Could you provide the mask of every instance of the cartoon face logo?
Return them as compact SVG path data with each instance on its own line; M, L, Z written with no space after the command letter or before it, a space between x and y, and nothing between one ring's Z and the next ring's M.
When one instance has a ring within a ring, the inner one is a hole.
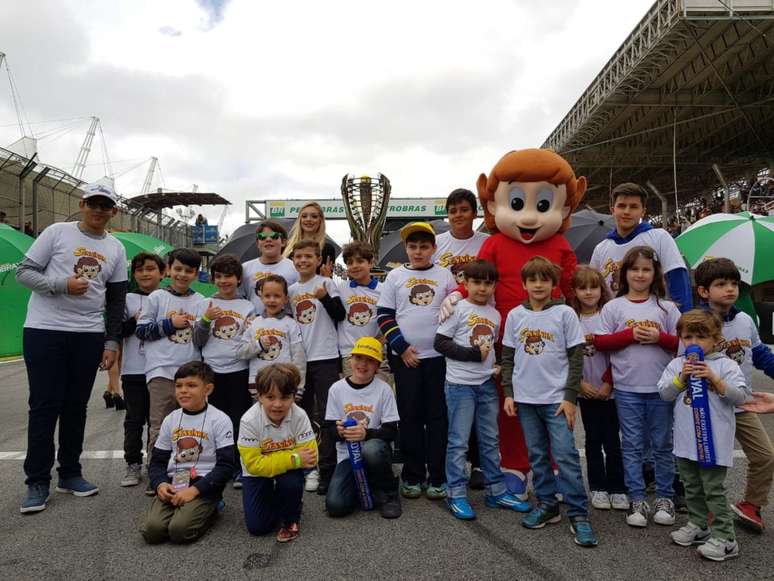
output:
M313 322L315 318L316 308L315 304L309 300L303 300L296 304L295 311L296 309L296 319L299 324L309 324Z
M420 306L429 306L433 301L435 294L433 290L429 285L424 284L420 284L412 287L410 292L409 301L413 304Z
M726 356L733 360L740 366L744 362L745 356L744 348L738 344L731 344L725 351Z
M262 336L259 340L263 351L258 353L258 358L267 361L272 361L278 358L282 349L282 343L277 337L270 335Z
M175 461L178 463L183 463L190 462L195 463L198 461L203 448L197 439L192 437L183 437L176 442L176 450Z
M74 272L77 277L85 277L89 279L95 279L101 271L101 265L97 259L89 256L84 256L79 258L74 267Z
M524 349L527 354L534 355L539 355L544 351L545 344L542 338L534 335L531 335L526 338L524 345Z
M226 340L230 339L236 336L239 330L239 323L232 316L225 316L216 319L213 325L213 330L212 332L214 337Z
M365 425L367 428L370 422L370 417L365 412L357 410L358 411L353 411L348 414L347 413L347 417L355 420L359 422L365 422Z
M584 346L583 351L585 357L591 357L595 356L597 351L593 343L593 334L588 334L584 336L586 342Z
M365 326L370 322L372 315L370 308L366 303L353 303L350 307L347 316L348 321L355 326Z
M488 325L478 324L472 330L469 340L472 347L485 347L491 350L494 343L494 339L492 330Z
M175 343L182 344L186 344L191 342L192 336L192 331L191 327L187 327L182 329L176 329L175 333L168 336L169 340Z
M451 266L451 272L455 279L458 284L462 284L464 281L464 269L466 265L465 263L457 263Z

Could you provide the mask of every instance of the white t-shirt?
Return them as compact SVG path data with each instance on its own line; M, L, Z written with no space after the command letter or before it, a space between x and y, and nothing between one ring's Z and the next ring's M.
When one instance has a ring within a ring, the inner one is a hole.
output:
M596 388L600 387L602 383L602 377L610 365L608 353L596 350L592 343L593 339L593 335L598 335L607 334L602 325L601 310L591 315L580 315L580 322L582 331L586 340L586 345L584 348L584 356L583 379ZM610 397L612 398L614 392L612 392Z
M648 246L656 252L664 274L679 268L686 268L686 264L681 255L674 240L666 230L659 228L646 231L637 235L630 241L623 244L618 244L610 238L606 238L595 247L589 265L601 272L614 295L618 291L618 285L615 281L616 274L619 270L624 257L631 248L639 246Z
M178 408L164 418L155 447L165 451L172 451L166 474L171 478L178 469L182 470L194 468L197 476L206 476L216 465L216 450L234 445L232 422L225 413L211 405L207 405L205 409L196 414L185 412L182 408Z
M223 310L223 315L210 323L210 335L202 351L202 358L217 373L231 373L248 368L247 360L237 358L236 351L241 340L241 336L250 320L254 315L254 308L251 302L245 299L205 298L201 303L199 309L200 318L209 307L210 301Z
M470 238L462 239L458 239L452 236L451 230L440 234L436 238L436 251L432 258L433 263L437 264L442 267L449 269L459 284L463 281L462 270L467 263L476 260L479 250L489 235L483 232L475 231Z
M261 264L260 257L243 263L242 290L244 297L251 301L254 306L256 314L262 313L264 309L263 303L260 298L256 293L256 283L270 274L276 274L282 276L286 281L289 287L293 284L298 281L298 274L291 260L287 258L281 258L278 262L270 264Z
M145 354L144 343L133 334L123 339L123 346L121 356L121 375L145 375ZM129 292L126 296L125 310L123 320L127 321L135 316L138 311L142 311L145 304L148 300L149 296L134 292Z
M434 339L438 326L438 316L441 304L446 296L457 288L458 284L449 270L436 265L424 270L413 270L404 265L389 272L384 282L377 306L396 310L396 321L406 342L417 350L419 359L441 356L433 347Z
M335 323L328 314L321 301L315 298L314 291L323 285L331 297L338 297L338 290L334 282L329 278L320 275L316 275L305 283L297 282L289 288L290 304L293 315L300 328L308 362L339 358L338 337Z
M482 362L466 361L459 361L446 357L446 380L450 383L469 385L480 385L492 377L495 360L495 352L494 345L499 335L500 315L494 307L487 305L482 306L473 303L468 300L463 300L458 303L451 316L439 326L437 333L453 339L456 344L468 348L473 347L477 348L483 344L489 345L490 350L486 360Z
M293 363L291 356L291 343L295 348L303 349L303 342L299 325L289 315L285 315L280 318L257 316L249 324L242 337L242 341L249 343L251 352L259 354L249 360L249 383L254 383L258 371L274 363Z
M657 391L657 383L664 369L674 356L656 344L640 344L636 342L621 350L609 352L615 390L639 393L652 393ZM672 335L676 335L676 327L680 314L675 304L660 298L657 304L655 296L651 296L645 302L633 302L625 297L619 297L605 304L601 312L602 328L605 334L611 334L639 326L652 327Z
M739 364L748 387L752 388L752 375L754 367L752 356L752 350L762 344L758 330L752 318L740 310L732 320L723 322L722 332L724 340L718 348L724 355Z
M144 342L145 360L145 373L147 382L156 377L172 379L180 366L186 363L196 360L201 360L201 353L192 340L193 330L196 320L202 315L199 311L203 296L197 292L184 296L176 295L166 288L156 290L148 296L147 305L142 311L138 326L153 322L157 323L174 315L181 314L185 315L191 325L183 329L177 329L175 333L157 340Z
M349 281L342 281L337 288L347 315L344 320L338 323L338 348L342 357L350 356L354 343L363 336L378 337L380 333L377 321L376 308L382 287L378 280L374 289L360 285L352 287Z
M521 305L510 311L506 320L503 338L503 345L516 349L514 360L513 380L514 402L543 405L562 402L569 372L568 349L585 342L577 314L567 305L554 305L536 312Z
M351 386L346 379L342 379L333 384L329 391L325 416L325 420L334 421L352 418L358 421L366 420L366 429L379 429L383 423L399 421L396 400L389 385L375 376L373 381L365 387L356 389ZM346 442L336 442L337 454L337 463L349 458Z
M81 232L76 221L52 224L44 230L27 251L26 257L42 267L44 275L51 279L66 279L74 275L80 275L88 278L89 286L84 295L46 295L36 292L31 292L24 327L29 328L64 331L101 333L105 331L104 317L106 288L107 284L127 281L127 259L124 246L108 232L100 238Z

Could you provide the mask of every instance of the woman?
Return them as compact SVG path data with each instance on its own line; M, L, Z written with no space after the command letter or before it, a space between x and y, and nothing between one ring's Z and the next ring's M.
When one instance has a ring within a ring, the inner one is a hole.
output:
M307 202L300 210L299 215L290 232L288 242L283 253L283 257L290 257L296 243L302 240L315 240L319 245L321 250L322 262L318 269L318 273L331 278L336 254L335 247L326 238L325 222L321 206L315 202Z

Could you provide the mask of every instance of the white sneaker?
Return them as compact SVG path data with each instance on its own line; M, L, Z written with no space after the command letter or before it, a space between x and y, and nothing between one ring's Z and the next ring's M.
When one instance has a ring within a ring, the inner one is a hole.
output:
M656 524L667 526L675 525L675 509L673 501L667 498L657 498L654 504L654 517L653 519Z
M320 477L319 473L320 472L316 469L307 474L305 478L305 490L308 492L316 492L319 486Z
M617 510L628 510L630 504L629 499L627 495L623 493L615 493L610 495L612 509Z
M626 522L629 526L638 527L645 527L647 526L650 509L649 504L644 500L639 501L632 501L626 517Z
M606 510L611 510L611 499L609 494L605 491L592 491L592 505L595 509ZM628 503L627 506L628 509Z
M730 558L737 557L739 553L739 544L735 541L724 540L712 537L705 543L698 547L697 552L703 557L715 561L723 561Z
M670 533L673 542L681 546L686 546L699 545L704 543L709 539L711 534L708 529L702 529L698 526L690 522L686 525L677 530Z

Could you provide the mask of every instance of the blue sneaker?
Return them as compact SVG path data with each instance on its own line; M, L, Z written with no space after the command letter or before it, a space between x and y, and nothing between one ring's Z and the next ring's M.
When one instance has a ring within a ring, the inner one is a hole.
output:
M217 502L216 506L216 510L219 515L222 515L225 510L226 505L225 501L222 498Z
M476 518L475 512L474 511L466 498L447 498L447 504L453 516L462 520L472 520Z
M574 535L574 542L580 546L585 547L594 547L598 545L598 540L593 531L591 524L587 518L583 517L570 517L570 528Z
M87 497L98 493L99 491L98 487L79 476L65 479L59 479L56 491L62 493L69 493L79 497Z
M21 513L31 513L40 512L46 509L49 496L49 484L37 483L29 485L28 486L27 494L22 503L20 510Z
M526 501L528 498L528 476L517 470L502 468L502 470L504 477L504 481L509 492L515 496L520 500Z
M497 496L487 496L486 501L486 506L492 508L503 508L512 510L517 512L524 513L529 512L531 508L529 503L521 500L517 497L509 492L506 492Z
M561 516L558 505L551 506L541 502L524 517L521 522L522 526L531 529L538 529L543 527L547 524L555 524L561 521Z

